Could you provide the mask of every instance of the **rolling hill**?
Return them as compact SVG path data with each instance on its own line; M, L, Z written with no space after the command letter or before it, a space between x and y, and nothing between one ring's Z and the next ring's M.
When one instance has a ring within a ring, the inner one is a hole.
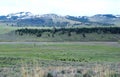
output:
M30 12L17 12L19 13L14 13L6 15L4 15L0 16L0 23L10 26L16 26L20 27L29 26L46 27L51 27L55 26L60 27L66 27L70 26L74 27L79 26L119 26L120 22L119 24L120 20L120 16L119 15L105 14L99 14L92 16L72 16L68 15L66 16L62 16L55 14L47 14L39 15L35 15Z

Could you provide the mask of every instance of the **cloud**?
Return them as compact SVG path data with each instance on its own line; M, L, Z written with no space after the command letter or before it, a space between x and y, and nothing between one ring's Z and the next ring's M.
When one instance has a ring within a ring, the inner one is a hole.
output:
M32 12L36 14L52 13L56 13L62 15L91 15L101 13L101 14L104 13L113 13L115 14L120 13L120 11L117 9L120 9L119 7L120 1L120 0L115 0L117 1L113 0L0 0L1 1L0 4L0 12L1 10L0 14L6 14L14 12L24 11L28 11Z

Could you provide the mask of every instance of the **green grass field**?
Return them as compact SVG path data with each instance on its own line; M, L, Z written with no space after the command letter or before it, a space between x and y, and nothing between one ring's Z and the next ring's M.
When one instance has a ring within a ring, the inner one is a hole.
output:
M101 34L99 35L95 33L87 34L85 35L88 36L84 39L82 35L77 35L73 32L71 37L66 35L68 34L60 35L56 32L55 37L48 37L46 32L40 37L39 37L28 35L19 36L21 35L15 35L14 30L18 29L18 27L5 27L1 26L0 29L0 77L120 77L120 69L119 71L120 63L120 41L119 43L115 42L116 43L98 42L100 43L92 42L78 42L79 41L116 41L120 39L120 38L119 34ZM46 42L48 41L62 41L60 42ZM77 42L71 42L76 40ZM47 41L45 42L39 42L41 41ZM39 41L38 43L34 41ZM64 42L64 41L68 41L69 42ZM7 42L5 41L9 41L10 42ZM7 43L1 43L5 42ZM53 76L56 75L58 76Z
M11 64L10 65L21 61L22 60L40 60L57 61L62 61L79 62L119 62L120 60L120 47L109 45L104 45L100 44L92 45L88 44L87 46L87 44L83 45L79 43L56 43L58 44L54 43L48 43L44 44L29 44L31 45L27 44L0 44L0 58L1 60L0 65L7 65Z
M1 43L0 46L0 76L3 77L118 77L120 76L120 72L119 68L120 64L119 65L120 59L120 45L119 43L113 44L115 43L93 43L85 42L87 43L77 42L51 42L31 43L22 43L16 42L14 43Z

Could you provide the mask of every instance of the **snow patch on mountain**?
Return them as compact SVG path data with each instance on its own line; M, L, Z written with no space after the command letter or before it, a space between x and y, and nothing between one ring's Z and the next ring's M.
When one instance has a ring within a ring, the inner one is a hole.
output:
M30 12L19 12L17 13L12 13L7 15L8 20L9 19L13 17L16 17L18 19L26 17L30 17L34 15Z

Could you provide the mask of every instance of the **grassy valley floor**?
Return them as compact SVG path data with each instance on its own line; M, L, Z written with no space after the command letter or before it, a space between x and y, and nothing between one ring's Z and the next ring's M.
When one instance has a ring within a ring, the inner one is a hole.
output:
M120 76L120 72L119 68L120 64L120 44L116 42L107 43L103 42L59 42L38 42L40 43L34 42L21 42L23 43L15 42L12 43L8 42L1 42L0 45L0 73L1 77L45 77L100 77L118 77Z
M57 32L53 35L49 32L45 32L38 36L29 34L25 34L20 35L17 33L15 33L15 30L20 29L22 28L8 27L0 27L0 77L120 77L120 42L118 42L120 39L120 34L103 33L82 33L76 34L75 32L71 32L70 35L67 31L63 34L60 33L62 32ZM92 42L92 41L96 41L97 42Z

